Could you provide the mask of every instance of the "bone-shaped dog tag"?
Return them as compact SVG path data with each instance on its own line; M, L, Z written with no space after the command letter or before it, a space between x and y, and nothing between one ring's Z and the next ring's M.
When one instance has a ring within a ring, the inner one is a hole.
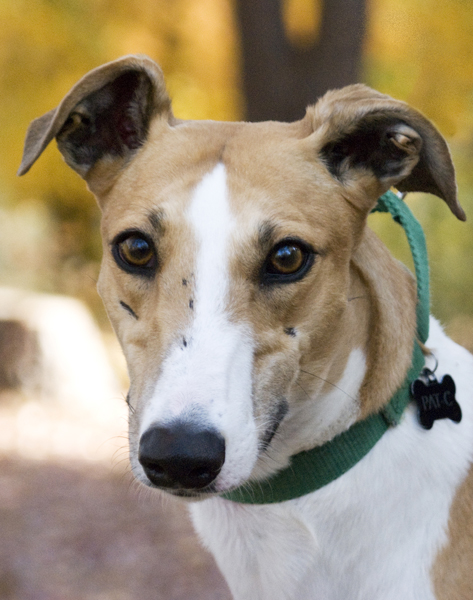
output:
M411 384L411 394L418 406L418 415L420 423L425 429L431 429L434 421L439 419L448 418L458 423L462 418L462 413L461 408L456 400L455 395L456 389L454 381L450 375L445 375L439 383L432 370L424 368L419 378Z

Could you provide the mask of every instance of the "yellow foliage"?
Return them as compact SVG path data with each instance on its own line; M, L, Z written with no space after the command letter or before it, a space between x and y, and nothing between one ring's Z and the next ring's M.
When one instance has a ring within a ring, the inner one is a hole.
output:
M9 25L0 28L0 124L3 139L9 141L0 148L0 178L13 200L34 194L40 196L56 196L66 203L72 198L84 197L83 186L74 175L64 175L56 153L48 153L42 158L40 167L35 166L28 178L17 180L15 174L20 161L24 134L29 121L54 107L74 83L91 68L127 53L146 53L161 63L168 79L175 106L183 118L215 118L229 120L238 118L241 113L241 99L238 86L236 36L230 3L225 0L164 0L130 1L84 0L50 1L4 0L0 5L0 22Z
M455 314L473 314L473 280L470 266L473 259L473 179L471 166L473 143L473 3L463 0L371 0L370 4L368 29L365 48L365 76L368 83L379 90L406 101L420 110L435 123L447 138L452 149L459 183L459 197L468 217L467 224L460 224L440 201L424 195L410 195L407 199L424 227L429 250L431 265L433 310L441 318L448 320ZM385 223L377 222L375 227L383 239L387 240L392 250L406 260L406 249L399 248L399 233Z
M24 135L29 122L55 106L74 83L91 68L127 53L146 53L163 66L177 117L230 120L241 118L240 59L233 0L0 0L0 127L3 135L0 147L0 208L4 220L6 207L27 202L28 210L16 210L12 223L13 231L31 238L38 256L44 250L46 276L28 279L60 291L83 292L84 281L93 280L88 273L99 257L98 210L81 180L63 165L57 150L50 147L28 176L18 180L15 174L21 158ZM415 105L437 124L452 145L459 174L461 200L471 220L465 225L457 223L440 202L414 198L412 203L426 230L432 256L434 296L441 316L461 311L473 312L471 265L473 254L473 171L470 166L473 154L473 3L466 0L368 0L368 19L364 58L364 79L375 88ZM284 25L290 42L303 48L317 41L324 0L282 0ZM0 272L6 282L16 268L5 268L6 255L15 263L15 253L7 253L1 243L13 244L11 235L0 241ZM41 235L30 236L32 214L56 221L49 226L40 227ZM397 252L398 232L378 223L377 228ZM20 224L24 214L30 215L25 234ZM24 260L17 259L17 275L24 267ZM47 210L30 211L35 203ZM56 248L56 258L52 260L51 247Z
M283 18L286 34L291 43L302 48L306 48L311 46L316 42L321 22L322 4L323 0L282 0L282 6Z
M473 79L473 3L461 0L371 0L370 17L366 47L367 75L370 83L382 91L405 100L418 108L433 120L447 136L471 137L471 126Z

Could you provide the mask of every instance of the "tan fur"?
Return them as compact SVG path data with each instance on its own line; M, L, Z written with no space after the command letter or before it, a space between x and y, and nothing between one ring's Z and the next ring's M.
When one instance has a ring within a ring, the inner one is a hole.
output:
M127 57L92 72L71 90L59 107L33 123L28 133L20 174L28 170L54 136L68 163L86 179L102 210L103 261L98 288L125 354L130 374L133 408L130 429L137 428L137 416L150 394L149 382L157 379L161 362L176 345L186 344L185 333L193 312L195 239L185 216L195 186L220 162L225 165L232 212L237 223L231 244L230 285L226 309L233 321L250 326L256 343L254 354L254 418L263 427L281 395L298 397L297 403L328 390L340 379L351 351L360 347L367 357L367 370L360 392L358 418L362 419L384 406L402 382L410 365L416 324L415 313L416 296L413 278L366 226L367 217L378 197L394 184L401 189L432 192L444 199L458 218L466 218L456 197L453 167L446 144L432 125L412 108L359 84L329 93L308 111L304 119L295 123L239 123L185 122L174 119L160 68L146 57ZM152 85L152 94L141 94L136 101L151 118L143 144L106 152L92 164L78 161L70 139L90 115L88 97L130 69ZM472 521L473 473L468 477L453 506L450 527L450 544L441 552L434 572L438 599L453 600L473 597L472 562L473 558ZM390 118L394 122L384 143L404 158L399 171L383 176L362 161L353 163L349 155L337 167L338 173L330 172L330 148L361 127L366 119ZM312 246L317 254L313 266L296 285L265 287L259 283L260 269L273 245L288 236L297 236ZM117 235L130 228L142 230L154 241L159 259L156 276L148 279L132 277L115 265L110 246ZM124 302L134 313L124 310ZM293 328L297 335L286 334Z
M414 340L416 323L414 310L416 299L416 292L413 279L404 266L394 261L384 246L371 231L366 230L364 240L357 252L354 260L364 281L370 301L370 313L368 369L361 391L363 417L379 410L384 402L380 398L390 398L401 384L412 359L412 344L406 344L406 340Z
M466 479L457 492L451 508L448 533L448 541L445 547L441 551L432 569L432 575L437 600L470 600L473 596L473 465Z

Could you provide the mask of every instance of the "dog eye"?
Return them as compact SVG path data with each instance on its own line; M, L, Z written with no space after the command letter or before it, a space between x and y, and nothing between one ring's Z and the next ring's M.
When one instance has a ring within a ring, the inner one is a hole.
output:
M294 244L287 244L275 249L270 255L268 265L274 273L291 274L299 270L304 261L304 255L302 249L298 246Z
M141 267L146 266L152 258L154 254L153 249L147 240L139 236L133 235L120 243L118 247L121 258L130 265Z
M303 277L309 269L313 262L315 255L314 251L305 244L297 240L284 240L275 246L269 254L264 265L263 272L263 282L289 282L296 281Z
M156 266L156 253L153 243L144 234L137 232L125 232L117 237L114 242L112 248L112 252L117 263L121 268L128 272L135 274L142 274L151 275Z

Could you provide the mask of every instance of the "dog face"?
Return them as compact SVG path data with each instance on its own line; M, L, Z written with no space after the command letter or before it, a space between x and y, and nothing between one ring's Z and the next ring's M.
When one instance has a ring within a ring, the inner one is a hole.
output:
M130 443L133 471L142 482L188 498L226 491L252 478L265 476L286 465L291 454L326 441L386 402L403 378L410 360L415 324L415 295L412 280L365 227L366 218L379 196L391 186L435 193L444 199L459 218L465 217L456 199L452 164L444 141L432 125L409 107L360 85L328 94L296 124L185 122L174 119L159 67L144 57L127 57L89 73L65 98L59 108L33 123L27 139L22 173L27 170L54 136L68 163L84 177L102 209L103 260L98 288L125 354L130 376Z
M329 174L312 158L306 141L287 137L286 128L259 126L218 126L185 124L157 132L158 144L148 144L115 185L103 206L104 259L98 286L126 355L132 384L130 392L132 457L140 457L139 445L144 433L156 426L172 429L175 423L182 428L217 432L225 441L225 459L214 485L217 491L228 489L249 477L260 454L264 453L290 405L304 402L307 394L323 387L322 378L296 386L304 360L320 357L316 372L324 374L333 355L337 328L342 327L349 287L348 264L355 241L356 210L347 211L343 198L333 196ZM288 186L283 176L293 170L297 184ZM176 146L182 149L182 157L167 158ZM145 252L133 267L133 252ZM344 367L348 357L346 353L337 359ZM208 136L203 149L197 149L204 135ZM268 156L275 152L278 159L268 163ZM266 180L258 176L266 170Z

